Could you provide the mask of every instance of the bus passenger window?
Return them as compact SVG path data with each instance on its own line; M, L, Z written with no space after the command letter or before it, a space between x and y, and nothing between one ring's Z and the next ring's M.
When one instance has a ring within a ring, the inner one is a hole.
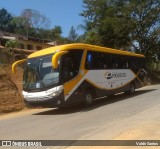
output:
M90 53L88 53L85 66L86 69L90 69L92 64L92 54Z
M97 57L98 63L98 69L106 69L105 59L104 55L106 54L104 53L100 53L99 51L98 55L98 59Z
M104 54L99 52L92 51L88 51L90 52L87 52L87 55L85 64L85 68L89 70L99 70L107 68L106 67Z
M114 69L118 68L117 58L116 55L112 55L112 69Z
M104 68L107 69L111 69L112 67L112 55L110 54L106 54L105 52L104 56L105 54L105 61Z

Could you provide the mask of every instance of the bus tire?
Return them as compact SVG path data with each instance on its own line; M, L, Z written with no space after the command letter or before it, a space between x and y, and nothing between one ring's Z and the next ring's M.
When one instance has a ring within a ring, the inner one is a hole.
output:
M128 91L126 91L127 94L131 94L135 93L135 87L134 83L131 83L130 88Z
M84 104L87 108L88 107L92 105L94 101L94 97L92 93L90 92L86 92L85 95Z

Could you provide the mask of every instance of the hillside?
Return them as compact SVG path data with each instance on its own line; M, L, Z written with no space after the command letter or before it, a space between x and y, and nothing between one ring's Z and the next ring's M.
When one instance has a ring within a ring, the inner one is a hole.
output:
M22 81L23 69L19 67L17 69L17 74L13 75L11 71L11 66L9 65L0 65L0 113L4 112L8 112L20 110L24 108L24 104L21 93L22 91Z

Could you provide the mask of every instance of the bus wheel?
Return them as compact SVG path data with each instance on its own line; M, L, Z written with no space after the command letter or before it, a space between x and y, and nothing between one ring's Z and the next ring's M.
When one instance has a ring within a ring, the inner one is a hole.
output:
M135 91L135 85L132 83L131 83L129 91L125 92L128 94L133 94Z
M92 105L94 101L93 94L91 92L87 92L85 95L85 99L84 104L87 108L88 107Z

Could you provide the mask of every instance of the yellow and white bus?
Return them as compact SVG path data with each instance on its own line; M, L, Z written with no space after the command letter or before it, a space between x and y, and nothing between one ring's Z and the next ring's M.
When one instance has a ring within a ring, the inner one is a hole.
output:
M136 89L145 85L148 76L146 71L145 62L145 58L142 54L137 54L126 51L119 50L97 46L86 44L75 44L69 44L52 47L42 50L36 52L28 56L27 59L16 61L12 66L12 70L14 74L16 71L16 66L24 62L23 90L24 99L26 103L32 106L51 107L59 107L71 105L81 103L88 105L92 104L95 99L115 94L121 92L134 93Z

